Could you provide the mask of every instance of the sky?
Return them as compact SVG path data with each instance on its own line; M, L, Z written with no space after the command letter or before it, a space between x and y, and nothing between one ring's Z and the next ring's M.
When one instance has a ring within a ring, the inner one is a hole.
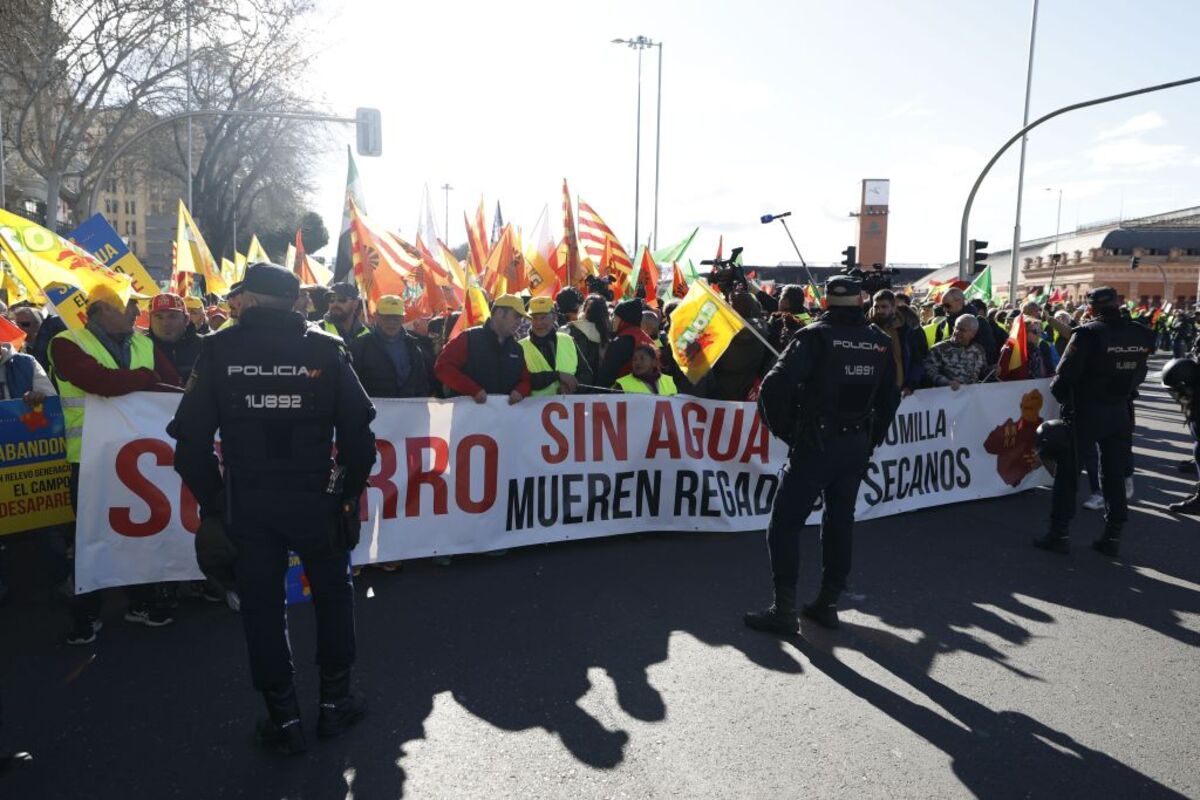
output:
M726 247L743 246L745 263L769 265L796 257L780 224L760 225L763 213L791 211L790 227L807 262L831 265L857 237L854 219L863 178L891 179L888 261L897 264L941 264L955 259L963 204L972 182L994 151L1021 126L1032 2L1021 0L830 0L567 3L538 1L403 3L321 0L313 45L321 54L310 76L313 95L340 113L371 105L383 113L383 156L356 159L370 217L412 239L428 184L439 231L445 223L443 184L451 184L449 244L466 241L461 217L484 199L489 225L498 200L507 219L530 231L546 204L560 236L562 179L603 217L628 246L634 239L637 53L610 40L642 35L663 43L661 150L658 247L675 242L699 225L693 259L711 258L720 235ZM1200 84L1070 113L1037 129L1029 138L1021 238L1054 235L1061 188L1061 228L1200 205ZM1200 4L1186 0L1042 0L1039 8L1030 119L1065 104L1200 74L1193 33L1200 25ZM1012 245L1018 154L1014 146L987 178L975 203L969 234L1000 250ZM643 52L639 238L651 236L654 212L657 49ZM346 170L345 152L334 149L322 161L314 204L333 234L340 229ZM352 128L332 131L352 145Z

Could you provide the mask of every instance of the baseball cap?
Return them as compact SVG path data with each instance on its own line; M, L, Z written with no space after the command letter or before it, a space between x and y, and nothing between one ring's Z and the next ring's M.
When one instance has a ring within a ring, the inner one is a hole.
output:
M186 310L190 311L195 310L204 310L204 304L202 299L194 296L188 296L182 299Z
M176 311L182 313L186 313L186 305L183 297L173 293L162 293L152 298L149 305L149 312L151 314L162 311Z
M292 272L281 266L266 262L259 262L248 266L243 283L243 291L261 295L294 300L298 296L300 283L298 277Z
M237 281L231 285L226 297L231 298L238 296L243 292L243 281Z
M348 283L336 283L331 288L334 294L343 299L352 299L357 300L360 296L358 288L356 285Z
M405 315L405 304L403 298L397 295L389 294L381 297L376 305L376 314L381 315Z
M555 302L551 297L540 296L531 299L528 309L530 315L552 313L555 309Z
M826 298L827 306L862 306L862 287L860 282L848 276L834 276L826 281Z
M121 311L126 311L127 304L110 286L102 284L97 284L88 294L87 301L89 306L99 302L103 302Z
M493 304L493 310L500 308L506 308L511 310L524 317L528 318L528 313L526 313L524 304L518 296L511 294L505 294L496 298Z

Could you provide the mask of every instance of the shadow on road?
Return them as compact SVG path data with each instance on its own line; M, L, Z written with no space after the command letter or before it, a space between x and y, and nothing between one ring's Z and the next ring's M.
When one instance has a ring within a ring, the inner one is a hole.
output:
M28 575L13 604L0 613L0 686L5 698L4 744L33 751L35 765L0 779L4 797L343 797L348 786L362 787L364 796L398 796L405 790L404 749L424 737L437 696L447 693L472 716L504 731L546 730L580 763L606 770L622 763L630 746L630 733L587 712L579 702L591 689L588 670L602 668L612 680L621 711L636 720L660 723L670 712L646 671L667 658L670 637L681 631L712 647L733 647L759 668L784 674L817 670L947 754L962 785L978 795L1035 793L1110 796L1169 796L1173 793L1147 776L1025 714L985 707L931 677L938 656L965 652L1007 668L1013 681L1058 681L1013 665L1007 652L1031 640L1029 624L1054 622L1047 605L1130 622L1189 645L1200 645L1200 635L1181 624L1181 614L1200 614L1200 570L1177 554L1195 546L1196 523L1134 512L1122 561L1103 560L1085 546L1100 531L1100 518L1083 510L1074 525L1076 553L1064 559L1028 547L1048 511L1048 493L1030 494L911 514L902 530L885 519L859 526L854 580L847 605L896 629L916 631L915 643L881 628L851 623L835 635L805 629L811 640L784 641L745 630L740 613L767 600L768 568L762 535L728 536L654 535L526 548L501 558L463 557L444 569L422 561L392 575L370 570L358 582L359 685L369 694L371 713L362 725L342 740L314 745L307 756L287 763L259 754L249 745L249 729L260 711L249 685L238 619L224 608L184 603L177 624L155 632L120 622L120 594L111 596L102 639L94 649L62 646L65 612L44 602ZM302 606L291 613L299 685L312 729L316 691L311 612ZM837 658L837 649L855 650L926 697L954 720L881 686ZM816 585L818 548L815 529L805 530L803 592ZM1166 470L1172 454L1138 457L1138 467ZM481 771L489 769L488 753L472 753Z

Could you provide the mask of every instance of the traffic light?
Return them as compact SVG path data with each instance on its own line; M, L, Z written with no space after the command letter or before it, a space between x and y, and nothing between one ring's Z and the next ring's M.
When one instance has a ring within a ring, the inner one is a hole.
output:
M1130 270L1137 270L1140 265L1140 257L1134 256L1130 258Z
M857 267L856 257L857 250L856 246L849 246L841 252L845 257L841 263L848 271Z
M980 272L987 267L986 262L989 255L985 250L989 244L987 240L969 240L969 259L968 261L970 274L975 274Z
M379 109L369 108L357 108L356 113L356 141L358 154L362 156L376 157L381 155L382 147L381 115Z

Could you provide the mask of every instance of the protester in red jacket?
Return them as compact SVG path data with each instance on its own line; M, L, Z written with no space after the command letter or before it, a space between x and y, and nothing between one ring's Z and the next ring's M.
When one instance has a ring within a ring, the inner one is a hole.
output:
M528 318L522 300L514 295L502 295L494 301L491 317L482 325L462 332L444 346L435 363L434 374L449 396L463 395L472 397L477 403L484 403L490 394L507 395L512 405L531 394L530 378L522 350L513 336L522 319Z

